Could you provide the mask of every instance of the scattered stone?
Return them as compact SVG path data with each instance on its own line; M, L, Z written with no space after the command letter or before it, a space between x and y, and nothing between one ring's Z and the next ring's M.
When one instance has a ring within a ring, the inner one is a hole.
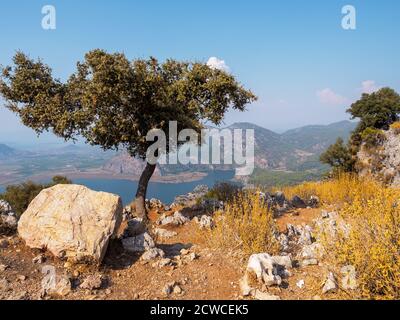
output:
M125 250L131 252L141 252L149 250L155 247L155 245L154 241L151 237L147 232L144 233L137 236L123 239L122 240L122 244Z
M184 248L180 250L180 254L183 255L187 255L191 252L187 249Z
M173 226L183 225L191 220L189 219L183 215L180 211L175 211L175 213L171 216L167 216L163 215L158 222L161 225L175 225Z
M198 217L195 218L195 220L199 225L200 229L210 229L214 228L215 225L213 220L212 217L211 217L207 215L202 215L200 218Z
M157 258L164 258L165 254L164 251L158 248L151 248L142 254L141 259L146 261L151 260L153 260Z
M101 274L97 274L93 275L90 275L84 279L80 286L81 289L92 290L100 289L102 285L103 280Z
M4 249L8 247L9 245L9 244L8 240L4 239L1 239L0 242L0 249Z
M8 291L10 289L9 282L7 279L3 278L1 279L0 280L0 290L3 291Z
M307 205L312 208L317 208L319 205L320 201L319 197L318 197L314 195L312 195L309 200L308 199Z
M262 253L260 254L254 254L250 256L246 271L255 274L259 282L263 283L267 286L280 285L282 281L282 276L284 277L289 276L285 268L293 265L289 256L277 256L273 257L266 253Z
M324 250L322 245L318 242L314 242L314 243L308 245L304 245L301 249L300 254L300 259L306 260L313 259L320 259L323 255Z
M24 275L18 275L17 278L17 280L22 282L26 280L28 278Z
M173 288L173 293L176 294L180 294L184 291L182 289L179 285L175 285Z
M255 299L258 300L281 300L279 296L268 294L270 293L263 292L259 290L256 290L254 296Z
M331 271L328 275L328 276L322 289L322 293L325 294L331 292L333 292L337 290L337 282L335 277L333 273Z
M128 221L128 225L125 233L126 235L126 237L134 237L138 235L142 234L146 232L146 227L144 223L143 224L143 219L139 218L134 218Z
M321 212L321 216L324 220L325 219L329 218L329 214L326 210L322 210Z
M65 258L72 258L77 261L81 260L97 262L101 262L105 254L110 238L115 237L119 226L122 220L122 205L121 198L112 194L93 191L83 186L77 185L59 185L43 190L30 204L19 220L18 229L19 234L29 247L50 250L56 257Z
M56 280L56 276L54 275L48 274L42 281L42 291L41 296L43 297L47 295L52 296L59 296L64 297L71 293L72 291L72 287L70 279L66 276L62 276L57 282Z
M300 262L300 267L303 267L313 265L318 265L319 261L316 259L305 259L301 261Z
M9 266L8 265L0 264L0 272L4 272L5 270L9 268Z
M300 196L295 195L292 199L291 201L291 205L295 208L306 208L307 206L304 200L299 197Z
M351 265L348 265L341 268L341 272L342 276L341 283L343 289L348 290L353 290L357 289L358 285L357 283L357 279L355 267Z
M46 260L46 258L44 254L39 254L39 255L33 258L32 261L35 264L41 264L45 262Z
M162 268L163 267L172 265L172 260L168 258L165 258L161 259L158 263L158 267Z
M156 228L154 231L154 233L158 236L162 238L168 239L169 238L175 237L177 234L177 232L164 229L160 228Z
M301 289L305 286L305 281L302 279L300 280L297 282L296 281L296 286Z

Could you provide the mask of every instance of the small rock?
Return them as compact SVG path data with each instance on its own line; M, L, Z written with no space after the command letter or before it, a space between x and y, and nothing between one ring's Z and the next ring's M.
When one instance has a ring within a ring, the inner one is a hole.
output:
M50 295L51 296L60 296L64 297L71 293L72 291L72 287L70 279L66 276L62 276L59 280L60 281L55 281L55 276L48 276L43 279L42 284L42 296Z
M122 240L122 244L125 250L131 252L142 252L150 249L155 247L155 245L154 241L151 237L147 232L144 233L137 236L123 239Z
M155 259L161 257L159 258L163 258L165 255L164 251L158 248L152 248L148 250L142 255L141 259L146 261Z
M177 232L164 229L160 228L156 228L154 231L156 235L162 238L168 239L169 238L175 237L177 234Z
M203 214L200 218L196 217L198 219L194 220L199 224L199 228L202 229L210 229L214 228L215 225L213 220L210 216L204 215Z
M333 273L331 271L328 275L328 276L323 287L322 292L324 294L331 292L332 292L336 291L337 287L337 282L335 277Z
M9 281L7 279L3 278L1 279L0 280L0 290L3 291L8 291L9 289Z
M172 264L172 260L168 258L163 258L165 259L161 259L158 263L158 266L161 268L166 266L170 266Z
M179 285L175 285L173 288L173 293L176 294L180 294L184 291L182 289Z
M305 282L302 278L301 280L299 280L296 284L297 287L301 289L305 286Z
M4 249L8 247L9 245L9 244L8 240L4 239L1 239L0 242L0 249Z
M313 265L318 265L318 260L316 259L305 259L301 261L299 262L301 263L299 263L301 267L303 267Z
M0 264L0 272L4 272L5 270L9 268L9 266L8 265Z
M90 275L84 279L84 280L80 286L81 289L91 290L100 289L102 285L102 275L98 274L94 274L96 275Z
M28 278L24 275L18 275L17 278L17 280L22 282L26 280Z
M343 289L348 290L354 290L358 288L356 277L356 271L353 265L348 265L341 268L342 279L341 282Z
M105 290L105 294L108 295L112 294L112 290L108 288L108 289Z
M291 201L291 205L295 208L306 208L307 206L304 200L299 197L300 196L295 195L292 199Z
M187 255L191 252L189 250L184 248L185 249L181 249L180 252L181 255Z
M281 300L279 296L273 295L268 294L270 293L263 292L259 290L256 290L254 296L255 299L258 300Z
M41 264L45 262L46 261L46 257L42 254L41 254L37 256L32 259L32 262L35 264Z

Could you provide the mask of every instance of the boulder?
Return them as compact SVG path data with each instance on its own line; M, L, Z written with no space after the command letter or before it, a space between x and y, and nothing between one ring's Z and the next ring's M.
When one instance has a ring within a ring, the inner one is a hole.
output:
M158 222L161 225L171 225L175 226L182 225L190 221L190 219L186 217L179 211L175 211L175 213L171 216L165 216L163 215Z
M96 192L79 185L56 185L56 186L43 190L31 203L19 220L18 227L19 234L29 247L48 250L57 257L70 258L76 261L86 261L101 262L105 254L110 239L116 236L117 231L122 220L122 203L120 197L109 193Z
M358 286L357 281L357 277L355 267L351 265L348 265L341 268L341 272L342 276L341 283L343 289L348 290L353 290L357 289Z
M287 277L289 273L286 269L292 267L292 262L289 256L271 256L265 252L260 254L254 254L250 256L246 272L255 274L255 275L259 282L263 283L267 286L280 285L282 281L282 277Z
M332 272L331 271L328 275L326 280L322 289L322 293L327 294L325 293L334 292L337 290L337 283L336 278Z
M151 249L155 247L155 245L154 241L150 235L146 232L141 234L134 237L130 237L128 238L122 239L122 244L123 246L126 251L135 253L136 252L143 252Z
M312 208L316 208L318 207L320 203L320 199L317 196L313 195L312 195L309 200L308 199L307 205Z
M90 275L84 279L84 281L80 284L80 288L83 289L91 290L100 289L102 285L103 281L103 278L101 274L93 274L95 275Z
M291 201L291 205L295 208L306 208L307 206L304 200L299 197L300 196L295 195L292 199Z
M177 232L168 230L161 228L155 228L154 231L155 235L161 238L165 238L166 239L171 238L177 236Z
M212 229L214 226L214 222L212 218L212 217L206 215L202 215L199 219L199 217L195 217L195 221L199 224L199 228L202 229Z

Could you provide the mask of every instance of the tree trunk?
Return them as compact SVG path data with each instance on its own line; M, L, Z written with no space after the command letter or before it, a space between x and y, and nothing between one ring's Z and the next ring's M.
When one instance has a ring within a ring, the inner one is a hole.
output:
M154 165L147 163L145 168L140 177L139 181L135 200L133 206L136 212L137 217L143 218L146 219L147 217L147 213L146 209L145 202L147 191L148 184L150 179L155 171L156 165Z

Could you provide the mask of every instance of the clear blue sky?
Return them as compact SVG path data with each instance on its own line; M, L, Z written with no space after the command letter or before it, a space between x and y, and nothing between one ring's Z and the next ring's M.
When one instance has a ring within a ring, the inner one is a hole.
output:
M76 61L81 60L85 52L94 48L101 48L111 51L122 51L130 58L154 56L162 60L171 57L178 59L207 61L211 56L223 60L242 83L253 90L260 98L245 114L229 113L226 119L227 124L237 121L252 122L274 130L280 130L308 124L325 124L349 118L344 111L351 102L358 98L363 90L373 90L382 86L390 86L399 91L400 49L399 39L400 23L400 2L396 0L328 1L297 0L263 1L212 1L206 0L128 1L26 0L1 0L0 5L0 64L7 66L16 50L22 50L34 58L40 57L53 68L54 74L64 80L75 68ZM28 133L15 117L1 107L0 114L0 142L11 132ZM357 9L357 29L349 31L341 28L341 8L348 3ZM48 31L41 29L42 7L47 4L54 5L57 13L57 30Z

